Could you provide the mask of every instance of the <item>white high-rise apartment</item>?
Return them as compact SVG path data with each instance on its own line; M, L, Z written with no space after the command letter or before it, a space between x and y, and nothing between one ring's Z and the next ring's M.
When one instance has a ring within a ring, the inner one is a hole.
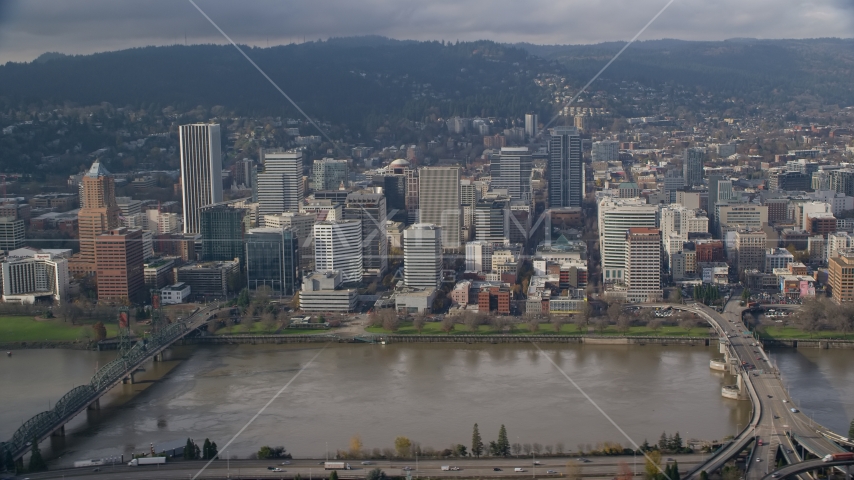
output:
M362 229L360 220L341 220L339 221L327 221L316 223L313 228L315 247L315 271L322 272L336 270L341 272L343 283L362 282L363 266Z
M293 151L274 150L263 152L264 172L257 174L257 192L259 207L259 215L273 215L288 211L298 211L304 197L303 168L303 155L301 151Z
M424 167L419 170L420 188L420 223L435 225L441 229L443 248L447 250L455 250L460 248L461 244L462 213L460 193L460 167Z
M179 126L180 152L180 162L182 189L183 221L184 233L200 233L200 208L223 201L222 183L222 169L220 124L192 124Z
M492 265L493 243L484 241L471 241L466 244L466 271L475 272L480 272L489 273L492 269Z
M662 296L661 281L661 237L660 232L657 228L634 227L629 228L624 238L625 242L625 252L626 264L625 281L627 289L627 302L633 303L642 302L653 302L661 300Z
M646 227L655 228L658 206L646 204L641 198L621 198L605 197L600 200L598 211L599 216L600 248L602 259L602 271L604 283L624 283L626 263L625 254L625 236L628 229L634 227Z
M45 297L50 297L60 303L64 303L68 300L66 295L69 284L69 276L67 260L58 255L25 248L16 252L25 251L24 255L11 257L2 263L2 271L3 301L9 303L33 304L38 299Z
M491 168L493 189L506 189L511 199L531 202L531 193L532 155L527 147L504 147L500 150L498 169L494 163Z
M404 231L404 284L409 287L426 288L438 288L441 282L442 256L442 233L440 227L430 224L419 223L411 226Z

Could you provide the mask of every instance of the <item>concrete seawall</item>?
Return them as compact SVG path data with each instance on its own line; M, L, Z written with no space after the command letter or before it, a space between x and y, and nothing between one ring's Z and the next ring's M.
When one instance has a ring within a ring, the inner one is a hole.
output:
M357 339L332 334L328 335L210 335L186 338L184 344L275 344L341 342L365 341L371 339L388 343L463 343L467 344L482 343L496 344L517 343L566 343L600 345L658 345L662 346L675 345L708 346L719 339L710 337L669 337L623 336L535 335L371 335L361 336Z
M808 348L831 349L854 349L854 340L815 339L761 339L762 347L793 348Z

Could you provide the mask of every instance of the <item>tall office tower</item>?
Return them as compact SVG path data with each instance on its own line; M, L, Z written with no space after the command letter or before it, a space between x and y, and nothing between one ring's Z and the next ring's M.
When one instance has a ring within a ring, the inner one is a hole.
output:
M82 207L78 214L78 226L80 245L79 263L83 271L90 273L96 271L95 250L95 240L97 236L105 232L118 227L120 211L116 201L114 180L111 174L99 161L95 161L82 179Z
M126 301L135 302L139 301L144 293L144 266L142 236L142 230L137 229L131 230L123 226L98 235L95 240L96 271L97 279L97 292L98 300Z
M284 228L263 227L248 230L246 237L246 271L248 288L255 290L263 286L269 287L273 294L279 296L295 294L299 287L299 240L292 230Z
M460 201L461 205L475 206L482 196L479 186L473 181L466 179L462 179L460 182Z
M69 283L68 260L61 256L39 250L27 250L31 253L15 257L10 257L1 263L2 273L2 297L4 302L10 303L33 304L38 300L50 297L61 305L68 301L67 294Z
M620 144L618 141L608 140L593 142L591 146L591 153L592 161L618 161L620 152Z
M493 181L492 182L494 188L501 189L506 189L510 198L516 200L531 201L531 187L532 157L530 152L527 147L505 147L500 150L498 169L493 165L491 169Z
M548 178L548 204L550 208L571 207L581 207L585 192L585 180L581 138L578 131L575 127L554 127L552 131L549 143Z
M426 288L439 288L441 281L441 272L443 259L442 254L442 235L441 228L432 224L419 223L411 226L404 231L404 284L409 287Z
M496 243L509 243L509 234L510 200L507 196L497 195L491 195L481 199L476 205L474 213L475 240Z
M304 197L303 170L303 155L301 151L291 152L279 150L263 151L264 165L264 172L257 174L258 187L257 185L259 209L259 215L277 214L287 211L298 211Z
M475 272L480 272L489 273L492 269L492 265L493 243L482 241L473 241L466 243L466 271Z
M314 160L313 165L313 189L317 191L326 190L338 190L342 185L346 187L348 185L349 169L348 160L344 159L339 160L330 158L325 158L320 160Z
M627 291L627 302L634 303L639 303L660 301L662 297L661 280L661 235L659 229L644 227L632 227L625 233L625 249L626 267L625 276Z
M220 124L192 124L179 126L182 198L184 221L184 233L199 233L200 227L199 210L203 207L223 201L222 185L222 170Z
M0 217L0 250L9 251L19 248L24 245L25 237L25 223L23 219L16 219L12 217Z
M235 162L230 169L232 173L233 183L239 187L241 187L248 189L253 189L254 186L252 181L254 177L253 172L254 164L252 160L248 158L244 158ZM261 150L262 156L262 163L263 161L263 149Z
M625 234L628 229L634 227L646 227L655 228L658 209L656 205L645 204L643 200L638 198L622 199L606 197L599 201L598 213L600 249L602 257L602 267L603 283L624 283L626 263L625 254Z
M363 263L363 271L366 276L374 277L381 280L388 267L388 248L386 216L386 199L382 193L364 193L358 192L348 194L343 210L343 220L360 220L362 229Z
M389 220L405 223L407 221L406 198L406 177L403 175L383 175L381 184L386 200L387 216Z
M244 238L246 210L234 207L227 204L219 204L200 208L199 213L200 231L202 239L202 261L233 261L236 257L240 262L240 269L245 268L245 259Z
M299 242L299 253L300 267L302 271L306 272L314 270L314 244L313 229L316 219L316 214L305 214L294 212L285 212L277 215L267 215L263 217L263 226L277 228L288 228L294 233Z
M361 282L363 277L363 261L362 228L360 220L320 221L314 225L315 253L315 271L322 272L337 270L341 272L342 278L344 283Z
M704 171L704 167L703 163L705 155L705 149L701 148L689 148L684 151L683 160L683 176L686 187L690 187L703 184Z
M827 173L828 179L829 189L839 193L843 193L847 196L854 196L854 169L846 168L847 169L832 170Z
M538 135L538 115L533 113L529 113L525 115L525 132L528 138L533 139Z
M442 245L445 250L455 250L460 248L461 244L462 213L460 194L460 167L425 167L420 169L419 175L420 181L420 223L436 225L440 228L442 236Z
M746 229L736 231L734 241L736 264L736 269L743 280L744 271L755 269L760 271L764 271L765 265L765 254L767 250L767 236L765 232L761 230L751 230Z

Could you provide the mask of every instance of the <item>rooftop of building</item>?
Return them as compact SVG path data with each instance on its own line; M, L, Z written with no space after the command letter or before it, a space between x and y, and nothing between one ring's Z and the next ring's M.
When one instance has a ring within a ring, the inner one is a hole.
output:
M179 282L172 285L168 285L160 290L173 291L179 291L179 292L187 288L191 288L184 282Z
M96 160L91 166L89 170L87 171L86 176L92 178L97 178L105 176L111 176L112 174L101 164L99 160Z

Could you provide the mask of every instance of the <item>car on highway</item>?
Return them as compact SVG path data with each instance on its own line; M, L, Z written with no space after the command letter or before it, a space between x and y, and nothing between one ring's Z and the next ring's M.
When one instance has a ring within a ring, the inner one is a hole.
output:
M374 463L370 461L362 461L361 464L364 465L371 465Z
M757 458L756 461L757 462L761 462L762 460L761 458Z
M493 470L494 471L502 471L502 469L498 467L494 467Z
M792 408L789 410L793 413L799 413L799 410L796 408Z
M770 399L771 398L773 398L773 396L769 394L769 395L766 396Z
M588 463L592 461L584 457L582 457L578 459L584 463Z
M405 466L401 469L404 471L411 471L412 469L413 468L409 466Z
M778 478L780 476L779 473L774 473L770 476L772 476L772 478Z
M282 465L289 465L292 463L289 461L285 461L280 464Z
M547 470L546 474L557 474L558 472L554 470Z

